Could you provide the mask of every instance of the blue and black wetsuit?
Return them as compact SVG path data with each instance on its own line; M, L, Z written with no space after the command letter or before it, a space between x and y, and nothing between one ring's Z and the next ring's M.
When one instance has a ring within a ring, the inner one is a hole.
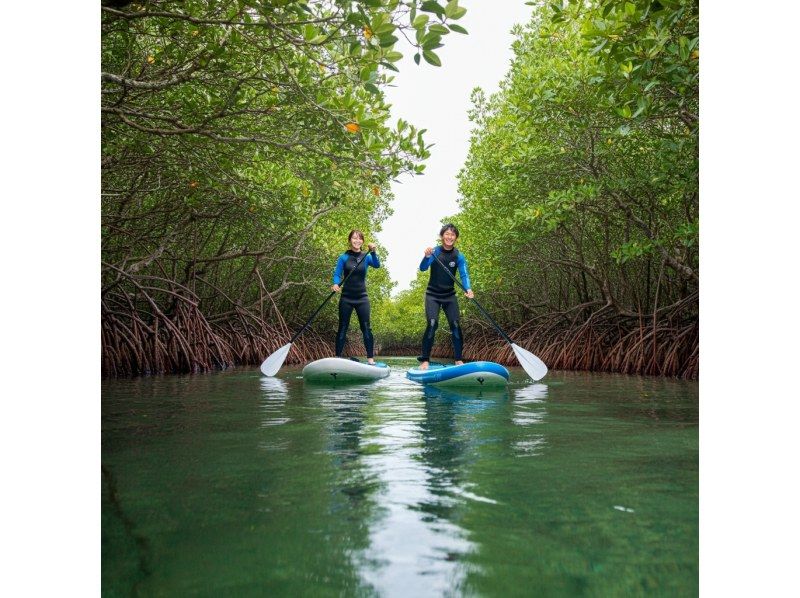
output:
M368 358L373 358L374 339L370 326L370 305L366 288L366 276L368 267L380 268L380 262L377 254L373 251L367 254L348 250L338 258L332 279L333 283L339 285L346 278L348 279L342 288L339 303L339 325L336 338L336 356L341 357L344 347L352 311L356 310Z
M459 312L453 280L442 268L447 268L453 276L458 272L462 285L468 290L472 287L467 270L466 258L455 247L448 251L438 245L430 257L424 257L420 265L420 271L431 269L429 282L426 289L425 306L427 325L422 341L422 350L421 361L429 361L436 330L438 326L439 310L444 309L451 332L454 351L454 357L456 361L462 360L463 336L459 321ZM438 260L440 264L433 264L433 260Z

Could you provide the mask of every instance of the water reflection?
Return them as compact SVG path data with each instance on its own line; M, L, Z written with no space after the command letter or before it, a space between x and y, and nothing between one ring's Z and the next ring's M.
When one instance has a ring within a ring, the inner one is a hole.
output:
M462 556L476 549L459 523L458 509L473 496L460 480L464 454L469 433L458 426L457 415L465 406L468 411L477 407L460 402L456 394L422 387L405 379L403 371L391 375L374 395L369 407L374 411L369 425L372 441L380 450L362 459L380 482L375 498L380 507L370 524L368 548L361 555L361 576L382 596L417 596L442 595L457 591L467 574Z
M545 404L549 388L544 384L535 383L512 389L514 406L512 420L513 424L523 428L523 437L513 441L512 446L515 456L522 457L530 457L540 455L547 445L544 435L538 429L545 419L546 413Z
M425 389L428 432L434 432L426 435L429 461L440 482L447 480L448 484L441 484L442 494L458 498L453 515L460 521L478 503L496 505L500 503L489 489L475 481L474 470L477 463L505 442L497 433L498 422L506 422L510 396L508 388L442 388L430 387ZM450 445L452 455L442 454L438 449ZM446 427L451 430L445 434ZM441 457L449 457L449 461Z
M260 406L260 410L262 414L261 425L263 427L282 425L290 422L291 418L285 416L285 403L289 395L289 389L287 384L283 379L272 377L260 377L259 383L261 388L263 401Z
M285 399L288 394L288 386L286 382L279 378L262 376L259 381L263 394L264 398L274 398Z
M404 379L405 360L388 379L369 384L314 388L303 383L299 368L287 367L278 379L262 379L257 369L191 377L115 381L103 387L103 583L105 594L190 595L198 593L258 595L265 588L279 595L503 595L533 592L542 595L695 595L697 587L697 390L682 383L617 376L551 373L546 385L523 383L524 373L515 369L508 389L463 391L422 387Z
M447 387L441 388L433 386L425 386L423 389L424 396L428 399L439 399L443 401L451 402L459 405L462 410L465 407L481 410L492 405L491 401L503 400L509 398L509 390L505 387L489 387L485 388L477 387L466 387L462 388L454 387ZM477 401L481 399L484 401Z
M361 461L361 448L372 387L365 383L308 385L296 376L290 374L286 380L273 379L262 385L265 435L260 447L272 452L263 467L271 472L259 494L264 514L292 530L279 540L273 537L265 544L278 554L292 554L286 562L313 562L313 574L289 578L303 585L292 590L284 590L287 595L302 594L307 583L337 583L341 594L365 595L370 590L361 577L355 556L367 546L368 524L377 508L373 497L378 482ZM277 423L288 424L276 428Z
M537 404L542 403L547 399L548 391L548 386L540 383L533 383L521 387L513 388L512 391L515 404Z

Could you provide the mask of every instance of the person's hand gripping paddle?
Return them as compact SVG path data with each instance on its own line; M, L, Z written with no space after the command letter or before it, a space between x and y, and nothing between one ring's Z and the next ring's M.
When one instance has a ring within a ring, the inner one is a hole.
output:
M296 340L310 325L329 300L336 294L336 291L332 291L306 322L301 329L294 334L289 343L281 347L266 358L260 367L261 372L266 376L275 376L283 364L290 350L292 345ZM343 286L351 274L357 269L361 262L367 254L365 254L357 260L354 268L345 277L340 286Z

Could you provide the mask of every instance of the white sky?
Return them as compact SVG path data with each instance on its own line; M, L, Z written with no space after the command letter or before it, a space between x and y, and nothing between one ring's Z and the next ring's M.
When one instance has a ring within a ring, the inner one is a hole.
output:
M468 29L469 35L451 33L443 38L444 47L435 50L442 60L442 67L434 67L422 60L419 67L413 61L414 52L408 47L398 47L404 54L403 60L397 63L400 73L395 73L394 87L386 89L387 100L393 105L393 118L402 118L419 128L427 128L424 138L427 144L434 144L423 176L405 176L391 186L396 198L393 203L394 214L384 223L382 232L377 235L378 242L388 253L385 264L397 286L394 293L407 289L414 278L425 247L435 244L441 219L457 213L457 175L467 156L471 125L466 114L471 106L469 99L472 90L478 86L488 93L494 93L508 70L512 55L510 30L514 24L527 23L532 7L524 5L524 0L462 0L459 4L469 10L457 23Z

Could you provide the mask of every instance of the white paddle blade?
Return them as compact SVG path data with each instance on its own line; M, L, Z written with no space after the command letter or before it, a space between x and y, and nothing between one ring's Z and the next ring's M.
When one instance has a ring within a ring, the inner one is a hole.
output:
M529 376L535 381L541 380L546 376L548 369L544 362L532 353L513 343L511 344L513 350L520 364Z
M283 364L291 347L291 343L290 343L283 346L268 356L266 360L260 365L261 372L266 376L275 376Z

